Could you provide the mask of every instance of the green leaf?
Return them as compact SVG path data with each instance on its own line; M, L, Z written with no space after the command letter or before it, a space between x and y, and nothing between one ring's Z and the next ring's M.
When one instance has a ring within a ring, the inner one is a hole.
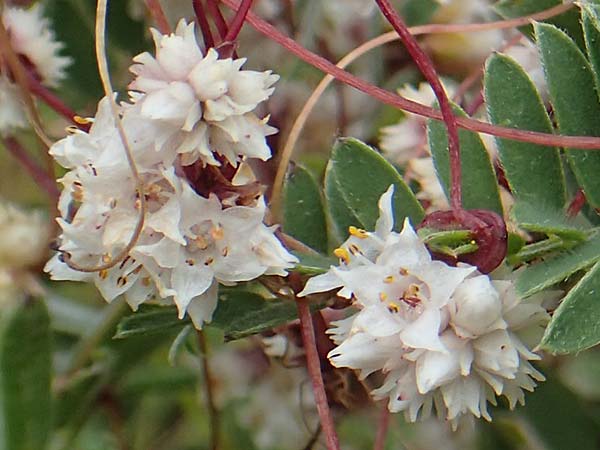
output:
M47 445L51 424L51 341L48 312L45 305L40 299L30 299L11 310L3 310L0 325L0 448L7 450L43 450Z
M600 6L586 3L580 4L582 20L587 53L592 68L594 73L594 77L596 85L596 89L600 89Z
M395 221L395 229L400 230L406 217L415 225L421 222L424 212L419 202L401 177L397 170L372 148L354 138L345 138L339 140L334 147L327 169L325 177L325 191L328 210L340 238L345 239L348 233L348 226L355 226L368 230L373 230L379 214L378 203L380 197L393 183L395 187L392 203Z
M338 260L335 258L318 255L312 255L296 252L292 252L299 260L299 262L292 270L301 274L312 276L318 275L328 271L331 265L338 265Z
M596 263L594 267L570 290L554 313L553 317L545 332L541 345L545 349L553 353L568 353L580 351L600 343L600 303L597 298L600 293L600 264Z
M600 259L600 236L595 236L590 240L575 247L570 251L565 252L537 264L529 266L521 272L516 282L516 289L520 297L527 297L563 281L576 272L590 266Z
M283 218L283 231L301 242L322 253L327 253L328 247L326 217L319 187L316 181L308 171L300 166L295 166L288 176L284 189Z
M595 88L593 73L587 60L574 42L563 32L551 25L541 24L535 24L535 30L548 85L551 100L560 133L566 135L600 136L600 105ZM600 153L593 150L586 150L566 149L568 160L579 183L586 193L586 198L593 207L600 207Z
M495 173L489 158L487 150L478 134L464 130L459 130L460 147L461 155L462 194L463 208L468 209L486 209L491 210L501 215L503 214ZM428 138L437 174L448 199L450 190L450 162L446 127L443 122L430 120L428 124ZM463 110L454 105L454 110L457 116L467 117Z
M487 61L484 80L486 102L490 119L493 124L506 127L549 133L553 133L553 128L543 103L533 83L527 74L513 59L501 54L495 54ZM558 148L543 146L506 139L496 139L501 162L512 192L517 200L544 205L561 211L566 201L565 182Z
M586 229L575 219L569 219L563 211L552 208L547 208L544 204L521 202L517 202L511 210L511 214L520 227L527 231L544 233L548 235L554 234L566 239L578 241L582 241L586 239L587 235Z
M501 0L494 5L494 9L505 18L514 18L533 14L562 4L563 0ZM576 7L571 9L557 16L544 20L545 23L552 24L565 31L576 41L579 46L583 49L585 45L583 36L579 20L580 18ZM533 31L531 26L521 28L521 31L533 37Z
M220 329L224 332L225 340L229 341L238 339L265 331L293 320L297 317L296 305L293 301L274 298L267 298L257 293L233 289L229 289L219 294L219 303L210 325ZM144 336L167 332L176 332L192 322L187 317L182 320L177 319L177 311L175 307L167 306L165 307L150 307L124 318L119 324L114 339L122 339L137 336Z

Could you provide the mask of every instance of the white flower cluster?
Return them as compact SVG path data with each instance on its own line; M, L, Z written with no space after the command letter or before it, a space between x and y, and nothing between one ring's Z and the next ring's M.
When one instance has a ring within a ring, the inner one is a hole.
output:
M49 87L54 87L65 77L65 70L71 61L69 57L58 55L63 46L61 42L57 42L47 20L43 16L42 8L37 4L28 9L9 7L4 8L1 19L9 35L11 47L24 60L34 76L39 79L41 83ZM5 133L15 128L26 127L27 121L19 96L19 89L9 76L9 68L4 68L0 77L0 133Z
M140 178L134 176L127 160L124 144L117 129L108 99L101 101L89 132L78 131L53 145L50 151L58 163L69 170L60 181L64 187L59 203L61 234L60 252L45 266L53 279L93 281L106 300L110 301L122 294L134 310L146 300L174 301L182 318L187 312L198 328L210 321L217 302L218 282L229 285L266 275L284 275L296 260L274 236L274 227L264 226L265 205L259 191L241 202L235 190L235 179L225 179L231 189L224 194L204 189L200 194L185 176L187 166L194 163L193 169L200 173L226 166L224 158L234 167L247 158L267 159L271 155L264 136L272 130L250 112L270 94L276 77L270 74L239 70L243 60L219 59L212 50L203 58L195 39L193 26L181 21L174 34L167 36L154 32L157 50L156 58L146 53L138 56L132 70L138 76L132 84L134 103L120 105L121 122ZM73 269L99 267L112 265L104 270L87 272ZM136 232L142 212L144 216L143 227ZM143 185L143 203L139 187L140 179ZM125 258L116 257L129 249Z
M391 202L393 186L380 199L380 216L374 233L351 228L349 238L335 253L343 262L324 274L310 279L300 296L340 288L339 296L353 299L360 312L346 319L335 322L329 332L337 346L328 355L333 365L359 370L362 378L380 369L386 376L384 384L372 393L376 398L389 398L388 407L393 412L404 411L408 421L429 417L434 406L439 416L444 417L455 427L459 418L467 413L490 420L487 403L496 403L495 395L505 395L511 408L525 400L523 390L531 391L543 376L528 362L540 358L522 342L523 332L542 331L541 325L547 320L547 314L537 301L519 302L511 282L494 280L479 273L475 267L464 264L454 267L432 260L425 246L406 220L402 233L392 231L393 221Z

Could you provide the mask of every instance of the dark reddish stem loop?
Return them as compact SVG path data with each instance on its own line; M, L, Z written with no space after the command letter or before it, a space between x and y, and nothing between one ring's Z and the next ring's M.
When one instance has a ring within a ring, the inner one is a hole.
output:
M202 34L206 50L215 46L215 42L212 33L204 7L201 0L193 0L193 7L197 20L200 30Z
M483 273L489 273L499 266L505 258L507 251L507 232L506 225L502 217L492 211L484 210L465 210L461 209L449 211L436 211L428 215L419 226L419 228L430 228L436 230L454 230L465 229L470 230L478 247L476 252L461 255L457 258L444 254L432 253L436 258L454 266L458 261L465 262L475 266Z
M340 450L339 440L336 432L333 419L326 395L321 369L321 365L316 343L312 317L309 306L306 299L300 298L296 301L301 325L301 330L304 347L306 354L307 367L311 381L321 426L326 439L327 450Z
M438 76L433 63L429 57L420 47L401 17L394 9L388 0L375 0L384 16L398 34L413 60L431 86L440 106L442 116L448 132L448 146L450 158L451 180L451 189L450 198L452 209L462 209L461 183L460 147L457 122L453 112L451 104Z

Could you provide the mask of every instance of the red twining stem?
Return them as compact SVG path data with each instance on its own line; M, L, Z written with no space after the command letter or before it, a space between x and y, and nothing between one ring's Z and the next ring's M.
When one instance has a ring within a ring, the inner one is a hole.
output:
M460 147L457 122L447 95L438 76L432 61L426 53L422 50L402 19L387 0L375 0L384 16L398 34L413 60L431 86L438 101L448 133L448 146L450 158L451 184L450 202L453 209L462 209L461 186L461 176Z
M197 20L200 30L202 34L206 50L215 46L215 43L206 14L204 7L202 4L202 0L193 0L193 7Z
M257 30L301 59L316 68L332 76L342 82L359 90L383 103L414 114L437 120L443 120L440 111L407 99L394 93L378 87L338 67L329 61L305 48L292 39L284 35L275 28L251 12L247 16L247 22ZM456 117L458 126L470 131L483 133L503 138L547 146L567 147L575 149L600 149L600 138L585 136L565 136L497 126L466 117ZM235 0L220 0L232 9L238 10L239 3Z

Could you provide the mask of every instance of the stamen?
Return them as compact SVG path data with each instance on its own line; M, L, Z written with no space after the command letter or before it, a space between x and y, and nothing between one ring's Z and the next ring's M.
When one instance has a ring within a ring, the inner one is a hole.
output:
M108 270L105 269L98 272L100 279L104 280L105 279L108 277Z
M403 276L407 276L409 273L409 271L405 268L400 268L399 270L399 274Z
M215 260L211 257L210 257L203 263L208 266L209 265L211 265L214 261Z
M73 121L79 124L83 125L87 125L93 123L93 121L87 118L82 117L78 115L74 115L76 116L73 116Z
M214 240L219 240L223 239L224 235L224 231L222 227L213 227L210 232L211 235Z
M111 258L110 254L106 254L102 255L102 262L106 264L110 262L111 262Z
M395 280L393 275L390 275L384 278L384 283L389 284L393 283L394 281Z
M186 261L185 261L189 266L193 266L195 265L195 261L192 259L186 259Z
M398 313L400 309L398 305L396 303L390 302L388 306L388 311L392 313Z
M142 280L142 285L147 286L149 286L151 282L151 278L149 277L144 277Z
M194 241L195 245L201 250L205 250L208 246L208 242L203 236L199 236L194 239Z
M358 228L354 226L350 226L348 229L350 235L354 236L360 239L364 239L368 237L368 233L366 230Z
M341 247L334 250L334 255L340 259L345 263L348 264L350 261L350 256L347 250Z
M379 294L379 298L382 302L386 301L388 297L386 293L384 292L380 292Z
M350 244L349 247L350 252L354 255L361 254L362 256L362 252L359 247L355 244Z
M222 250L222 256L225 257L228 255L228 247L224 247Z

